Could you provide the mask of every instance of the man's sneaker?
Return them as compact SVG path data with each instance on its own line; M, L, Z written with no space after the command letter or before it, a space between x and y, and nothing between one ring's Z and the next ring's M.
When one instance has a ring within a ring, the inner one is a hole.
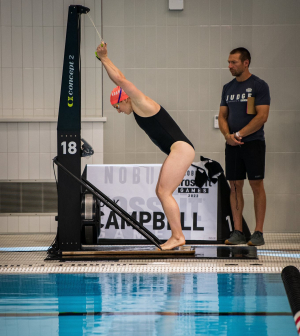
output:
M263 237L263 233L259 231L255 231L251 236L250 240L248 241L247 245L252 246L260 246L265 244L264 238Z
M225 244L230 245L246 244L246 239L245 235L241 232L236 230L234 230L231 234L230 238L226 240L225 239Z

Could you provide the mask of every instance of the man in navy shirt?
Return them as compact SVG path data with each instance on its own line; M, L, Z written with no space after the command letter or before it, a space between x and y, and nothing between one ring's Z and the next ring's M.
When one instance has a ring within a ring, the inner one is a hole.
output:
M230 181L231 191L230 199L235 229L231 235L225 242L225 244L233 245L246 243L253 246L264 245L263 230L263 226L266 208L266 196L263 183L265 167L265 154L266 150L264 132L264 124L268 118L270 102L270 96L268 84L248 71L251 60L250 52L244 48L236 48L230 52L228 60L230 73L236 78L224 85L223 89L219 115L219 127L225 138L226 142L225 156L226 166L226 178ZM242 231L242 213L244 205L243 192L244 179L246 178L246 173L254 195L254 205L256 221L255 231L247 243L246 239Z

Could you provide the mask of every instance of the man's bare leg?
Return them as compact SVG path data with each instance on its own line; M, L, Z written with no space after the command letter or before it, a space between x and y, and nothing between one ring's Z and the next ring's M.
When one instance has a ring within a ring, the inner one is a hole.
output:
M255 211L256 223L255 231L258 231L263 232L263 226L265 217L266 209L266 194L265 192L263 180L249 180L250 185L252 189L254 196L254 207Z
M195 155L194 149L188 144L179 140L171 146L171 152L162 166L156 189L156 193L161 203L166 216L171 228L172 234L169 240L161 246L163 250L169 250L185 244L185 238L182 231L180 217L180 211L177 203L172 195L183 179L187 170L190 166L194 159Z
M230 181L231 192L230 195L230 201L233 218L234 224L234 229L242 232L242 214L244 206L243 190L244 180L238 180L236 181Z

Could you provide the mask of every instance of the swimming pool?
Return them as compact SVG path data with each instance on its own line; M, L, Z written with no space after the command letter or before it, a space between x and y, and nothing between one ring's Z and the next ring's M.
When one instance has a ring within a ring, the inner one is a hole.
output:
M222 273L143 274L101 273L70 274L8 274L0 276L0 335L10 336L87 335L141 335L145 336L162 335L228 335L232 336L249 335L296 336L297 333L280 274L243 274L239 273L229 274Z

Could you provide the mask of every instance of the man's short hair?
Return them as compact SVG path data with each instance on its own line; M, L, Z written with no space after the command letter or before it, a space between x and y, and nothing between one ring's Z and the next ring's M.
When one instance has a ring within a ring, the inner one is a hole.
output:
M230 53L231 55L234 54L239 53L240 55L240 59L243 63L245 60L249 60L249 67L251 62L251 57L250 53L246 48L240 47L238 48L233 49Z

